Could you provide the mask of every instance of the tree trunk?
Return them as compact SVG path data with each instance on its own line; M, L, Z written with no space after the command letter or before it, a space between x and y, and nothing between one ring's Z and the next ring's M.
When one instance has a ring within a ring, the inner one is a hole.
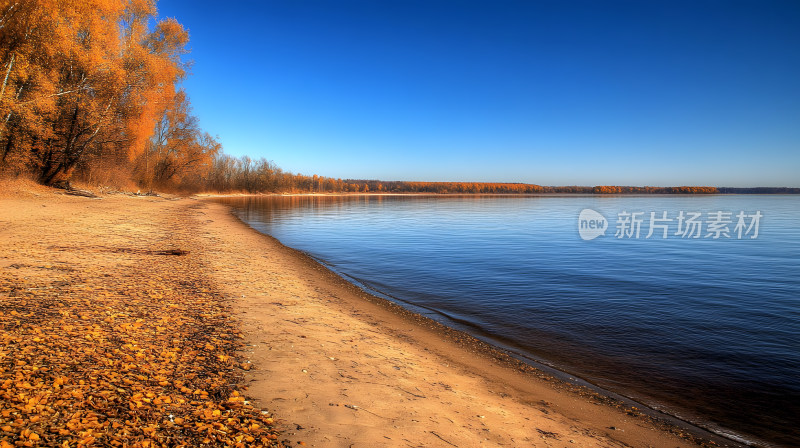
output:
M0 89L0 101L2 101L7 84L9 76L11 72L14 62L15 58L15 54L12 53L5 76L2 86L2 89Z

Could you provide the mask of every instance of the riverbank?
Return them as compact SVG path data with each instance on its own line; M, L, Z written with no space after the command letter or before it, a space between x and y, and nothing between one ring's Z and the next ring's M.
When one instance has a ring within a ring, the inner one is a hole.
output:
M124 426L129 431L150 428L144 435L156 437L168 430L178 433L170 406L157 396L188 406L180 423L200 421L206 408L214 423L214 403L242 395L252 397L254 406L275 413L279 438L314 446L696 446L698 442L682 430L655 422L629 408L618 407L596 393L564 383L525 366L472 339L364 293L310 259L243 225L222 205L199 200L111 195L99 200L65 196L44 190L0 200L2 299L5 307L23 291L26 299L14 301L18 315L42 310L36 290L51 300L75 301L74 308L83 311L46 319L29 322L26 332L14 334L12 311L4 309L4 336L13 335L19 344L41 348L42 337L32 335L38 325L50 325L52 343L90 354L81 365L113 361L113 356L99 357L95 348L108 341L126 340L134 349L131 362L140 371L151 364L137 363L137 353L156 357L155 346L170 331L175 333L167 345L177 355L151 373L137 373L110 380L112 364L98 377L92 369L72 371L74 390L93 396L106 389L130 402L137 392L122 380L143 381L147 389L139 401L161 419ZM218 380L207 384L205 401L186 385L175 387L175 371ZM49 413L37 421L43 435L58 424ZM207 338L177 330L210 325ZM22 359L21 351L4 351L9 367ZM88 411L112 429L115 421L98 410ZM221 337L242 330L245 346ZM88 340L65 327L98 332ZM227 365L219 359L236 359L236 348L242 360ZM233 386L242 373L248 388ZM166 320L177 317L182 324L177 327ZM4 366L4 375L21 370ZM3 400L5 410L11 403L8 392ZM56 381L43 372L44 383ZM220 417L231 409L220 406ZM105 384L91 382L106 377Z

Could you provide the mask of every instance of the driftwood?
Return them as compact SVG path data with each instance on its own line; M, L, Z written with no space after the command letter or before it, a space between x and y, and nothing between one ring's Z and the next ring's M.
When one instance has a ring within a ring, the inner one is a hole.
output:
M65 190L65 194L85 197L92 198L100 198L92 192L85 190L77 189L72 186L69 181L65 180L61 180L63 181L58 181L51 184L51 187Z
M85 190L73 189L69 189L64 193L66 194L85 197L94 198L100 198L92 192Z

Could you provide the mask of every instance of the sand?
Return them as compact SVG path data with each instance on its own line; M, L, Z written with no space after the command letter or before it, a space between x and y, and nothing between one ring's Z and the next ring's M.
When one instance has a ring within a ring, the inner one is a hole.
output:
M540 371L525 366L483 344L362 292L304 255L240 223L224 205L205 199L106 195L99 199L71 197L45 189L27 188L0 199L0 273L20 260L20 253L5 242L30 240L27 254L79 269L104 262L88 253L50 252L54 241L63 246L88 245L87 238L104 246L167 248L189 252L173 262L191 263L193 272L229 303L230 319L244 332L246 344L243 354L254 368L246 372L247 394L254 404L274 414L283 440L319 447L431 446L436 447L509 446L582 446L689 447L703 443L681 429L660 423L587 390L554 379ZM41 269L27 275L52 275ZM102 283L103 276L87 280Z

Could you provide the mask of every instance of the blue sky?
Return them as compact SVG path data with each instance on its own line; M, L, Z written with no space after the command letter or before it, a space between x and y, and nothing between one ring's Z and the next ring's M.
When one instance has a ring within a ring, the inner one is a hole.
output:
M185 0L159 0L159 15L176 18L189 29L193 75L184 83L204 129L219 136L227 154L267 158L288 171L345 178L395 180L528 182L546 185L649 185L800 186L800 1L659 1L277 0L212 2Z

